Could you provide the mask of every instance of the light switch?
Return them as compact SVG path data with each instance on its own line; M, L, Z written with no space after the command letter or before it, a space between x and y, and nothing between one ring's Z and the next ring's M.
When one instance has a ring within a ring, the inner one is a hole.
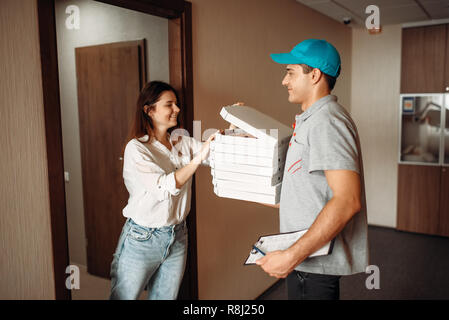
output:
M69 176L69 172L65 171L64 174L64 176L65 182L69 182L70 177Z

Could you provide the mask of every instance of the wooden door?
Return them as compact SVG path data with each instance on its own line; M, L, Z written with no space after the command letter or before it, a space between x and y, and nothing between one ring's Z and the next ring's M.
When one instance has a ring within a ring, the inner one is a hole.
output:
M401 71L401 93L431 93L444 92L445 88L444 84L446 40L446 25L431 26L408 28L402 29L402 48Z
M406 231L429 234L438 234L439 219L440 183L440 166L410 165L399 165L398 178L398 202L397 225L397 229Z
M439 230L438 234L440 235L449 237L449 167L441 167L441 179L440 202L440 209L439 226Z
M120 233L125 220L122 214L122 210L127 203L128 193L124 185L122 175L123 164L122 153L135 111L135 107L139 92L146 82L145 53L145 45L144 40L76 48L76 63L81 151L84 205L85 227L87 240L87 266L89 274L109 278L110 266Z
M449 24L446 24L446 41L445 60L445 74L443 86L444 86L444 90L445 92L449 92Z

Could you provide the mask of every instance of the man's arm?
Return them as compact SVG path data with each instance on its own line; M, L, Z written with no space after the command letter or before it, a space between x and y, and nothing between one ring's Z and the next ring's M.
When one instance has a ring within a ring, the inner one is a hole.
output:
M289 249L267 253L267 255L256 262L259 265L268 273L272 276L279 278L285 278L297 265L301 263L310 255L322 247L339 233L355 214L359 212L361 208L361 184L359 174L353 171L347 170L326 170L325 174L328 184L333 193L333 197L328 201L308 231L294 244Z

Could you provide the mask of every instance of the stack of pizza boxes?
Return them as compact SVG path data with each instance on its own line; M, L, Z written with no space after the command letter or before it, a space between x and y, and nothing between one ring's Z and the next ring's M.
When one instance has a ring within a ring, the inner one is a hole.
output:
M232 130L225 130L224 134L217 134L211 144L210 155L210 160L212 179L215 195L222 197L271 204L275 204L279 202L286 155L292 132L291 128L251 107L233 105L222 108L220 114L225 120L239 128Z

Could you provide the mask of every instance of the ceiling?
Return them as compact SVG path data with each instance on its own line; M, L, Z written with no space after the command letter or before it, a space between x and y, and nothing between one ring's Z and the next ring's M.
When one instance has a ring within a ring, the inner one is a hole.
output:
M359 27L365 25L365 20L371 13L365 13L366 7L370 5L378 5L380 12L380 22L381 26L396 24L425 24L440 23L434 20L449 19L449 0L295 0L323 14L341 22L345 18L350 17L351 19L349 26Z

